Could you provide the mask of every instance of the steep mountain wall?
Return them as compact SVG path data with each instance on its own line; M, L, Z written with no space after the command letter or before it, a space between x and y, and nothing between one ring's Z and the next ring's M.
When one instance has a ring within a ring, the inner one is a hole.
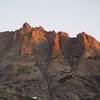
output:
M1 32L0 35L0 89L0 100L32 100L32 97L37 97L41 100L99 100L100 98L100 43L95 39L91 36L83 32L78 34L77 37L71 38L67 33L63 32L56 33L55 31L48 31L44 30L41 26L35 28L31 27L28 23L24 23L21 29L14 31L16 32Z

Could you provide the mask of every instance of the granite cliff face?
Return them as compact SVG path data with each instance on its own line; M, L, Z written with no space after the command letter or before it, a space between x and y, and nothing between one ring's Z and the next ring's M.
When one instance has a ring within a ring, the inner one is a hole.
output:
M35 28L31 27L28 23L24 23L21 29L14 31L10 32L9 31L0 33L0 87L0 100L35 100L31 98L34 97L38 97L38 100L100 100L100 43L95 39L91 36L83 32L78 34L77 37L71 38L67 33L63 32L56 33L55 31L48 31L44 30L41 26Z

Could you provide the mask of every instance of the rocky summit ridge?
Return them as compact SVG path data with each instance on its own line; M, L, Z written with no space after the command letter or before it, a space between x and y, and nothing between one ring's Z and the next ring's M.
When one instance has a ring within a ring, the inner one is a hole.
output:
M96 39L89 35L84 32L80 33L75 37L70 37L68 33L63 32L47 31L40 26L41 27L35 27L37 28L31 27L27 22L23 24L23 26L19 30L8 32L10 31L4 32L0 32L0 86L0 100L32 100L32 97L38 97L39 100L100 100L100 43Z
M86 50L87 47L94 48L98 48L99 50L100 46L100 41L99 43L96 39L89 35L84 32L78 34L77 37L73 38L69 37L69 34L64 32L60 32L56 33L55 31L49 31L49 32L44 30L41 26L39 27L34 28L32 27L27 23L27 22L23 24L22 28L19 28L21 29L14 31L16 32L1 32L1 39L2 37L7 38L9 39L6 39L6 40L4 44L6 48L7 46L8 48L8 44L10 46L11 44L17 40L19 40L18 42L22 40L22 44L20 48L22 48L20 52L22 52L21 54L23 55L23 53L25 50L26 49L27 49L26 52L27 55L29 53L30 55L30 52L28 52L28 48L27 47L25 48L26 45L29 45L29 48L32 49L31 47L30 47L32 43L39 42L43 40L48 41L52 41L53 48L54 50L58 50L61 49L62 45L63 47L63 49L70 49L75 50L76 48L78 52L79 50L77 49L83 49L81 48L85 49L81 52L85 52L83 51ZM75 48L72 47L74 46ZM66 51L69 52L71 51ZM80 53L79 56L81 55ZM65 44L65 48L64 46ZM67 47L68 46L70 47Z

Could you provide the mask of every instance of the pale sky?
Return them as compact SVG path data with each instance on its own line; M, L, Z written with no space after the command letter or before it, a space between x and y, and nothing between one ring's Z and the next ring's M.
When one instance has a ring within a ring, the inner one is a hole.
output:
M13 31L20 28L23 24L23 23L28 22L31 26L35 27L42 26L45 30L50 31L55 30L56 32L61 31L63 31L69 33L70 36L77 36L75 35L83 31L91 35L100 41L100 0L0 0L0 32L3 31Z

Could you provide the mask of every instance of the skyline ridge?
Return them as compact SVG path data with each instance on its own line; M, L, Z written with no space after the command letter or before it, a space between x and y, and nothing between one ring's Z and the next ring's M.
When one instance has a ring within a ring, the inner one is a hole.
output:
M41 28L46 31L49 32L53 32L53 31L57 33L62 32L69 34L69 37L72 38L76 38L78 34L82 33L89 34L87 35L94 37L99 43L100 41L100 40L99 40L93 36L89 33L87 33L84 31L77 33L75 34L77 35L71 36L71 34L66 32L62 30L63 31L58 31L58 32L55 30L47 30L42 26L41 25L37 27L35 25L35 27L30 24L29 25L29 21L28 23L27 21L23 23L22 26L15 30L11 30L1 31L0 33L4 32L8 32L6 31L10 32L14 32L19 30L23 28L26 28L26 31L29 27L29 29L34 28Z

